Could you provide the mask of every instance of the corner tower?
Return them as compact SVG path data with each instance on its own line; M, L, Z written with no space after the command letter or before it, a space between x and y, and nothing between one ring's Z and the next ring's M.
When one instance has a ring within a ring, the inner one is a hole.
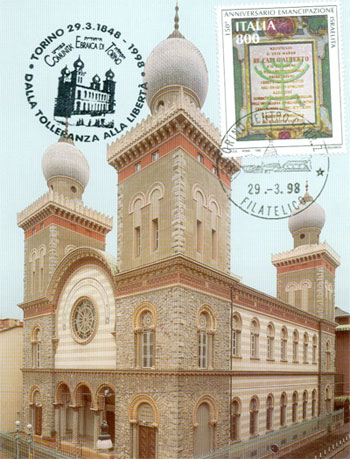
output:
M340 264L340 257L326 242L320 243L319 238L322 229L325 223L325 213L323 208L315 202L308 192L308 185L306 185L306 192L300 205L289 217L288 226L294 240L294 248L287 252L277 254L272 256L272 263L277 269L277 297L283 301L325 319L334 321L334 298L335 270Z
M49 191L17 215L18 226L24 230L25 236L24 299L25 303L33 301L43 297L50 278L58 264L66 254L77 247L86 246L104 250L105 246L105 237L112 227L112 219L83 205L82 196L89 179L89 167L85 157L68 137L64 136L56 143L50 146L45 152L42 159L42 170L48 186Z
M119 268L124 271L180 254L218 270L226 272L230 271L230 203L226 195L230 193L230 176L240 168L236 162L219 158L221 134L200 110L205 100L208 87L208 75L205 62L199 50L179 32L178 8L176 8L174 31L153 49L146 63L144 81L147 85L147 102L152 114L107 148L108 163L118 171L118 258Z

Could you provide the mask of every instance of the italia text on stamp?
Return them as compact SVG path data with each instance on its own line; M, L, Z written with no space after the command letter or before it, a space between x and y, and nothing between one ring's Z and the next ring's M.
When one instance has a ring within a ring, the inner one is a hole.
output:
M240 120L239 127L235 132L234 155L239 156L250 154L262 156L271 143L278 148L278 154L311 154L318 150L310 151L309 132L313 132L313 139L321 145L326 145L328 151L341 151L344 146L344 136L342 124L342 109L339 30L338 22L339 8L336 2L331 4L297 5L250 8L219 8L219 33L221 84L222 126L226 132Z

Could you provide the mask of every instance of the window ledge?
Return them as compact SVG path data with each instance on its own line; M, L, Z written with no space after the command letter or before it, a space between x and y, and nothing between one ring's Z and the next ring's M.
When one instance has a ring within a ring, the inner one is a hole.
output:
M235 445L236 444L241 443L241 439L236 439L238 440L231 440L231 445Z
M273 362L276 360L272 358L272 359L267 358L266 361Z
M305 362L302 363L304 364L309 364L309 362L307 361Z
M258 357L250 357L250 360L260 360L260 358Z
M289 360L281 359L280 362L285 363L289 362L287 361Z
M242 359L242 356L238 355L232 355L231 357L235 359Z
M249 437L249 439L253 439L259 437L259 434L251 434Z
M292 363L294 363L298 364L300 362L297 360L293 360Z

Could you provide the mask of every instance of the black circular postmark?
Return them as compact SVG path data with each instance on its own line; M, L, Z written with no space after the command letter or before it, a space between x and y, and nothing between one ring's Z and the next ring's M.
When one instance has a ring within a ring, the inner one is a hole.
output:
M221 142L221 154L218 161L222 158L230 158L236 160L240 165L240 169L233 177L231 185L231 194L227 193L227 188L221 183L231 202L244 212L257 218L272 220L287 218L294 212L298 212L299 205L303 201L306 183L308 183L313 200L303 207L303 211L320 196L327 182L330 164L326 145L307 121L301 116L288 110L281 109L272 111L266 110L247 114L246 117L254 118L258 123L261 116L272 120L276 123L291 123L294 129L301 129L308 141L308 149L305 154L287 155L282 152L274 138L273 123L268 126L271 131L270 141L261 150L261 155L251 154L248 149L242 157L242 149L237 150L237 136L245 124L240 119L227 131ZM279 136L278 140L290 141L287 136L283 137Z
M146 100L147 83L143 82L145 62L139 49L118 27L93 21L82 23L68 24L53 31L39 41L30 54L27 72L24 76L25 93L28 103L37 122L57 136L66 134L66 125L69 125L69 135L74 141L91 142L110 140L135 124Z

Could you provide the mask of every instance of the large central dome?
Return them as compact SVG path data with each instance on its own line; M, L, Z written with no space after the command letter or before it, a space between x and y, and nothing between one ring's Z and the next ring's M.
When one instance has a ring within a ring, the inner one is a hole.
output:
M153 112L154 100L162 89L167 88L174 93L171 87L182 87L189 90L189 94L193 93L196 104L202 107L206 98L208 87L208 74L206 65L203 57L199 50L178 31L178 7L176 7L175 26L174 32L170 36L155 47L146 61L144 81L148 83L147 98L147 103Z

